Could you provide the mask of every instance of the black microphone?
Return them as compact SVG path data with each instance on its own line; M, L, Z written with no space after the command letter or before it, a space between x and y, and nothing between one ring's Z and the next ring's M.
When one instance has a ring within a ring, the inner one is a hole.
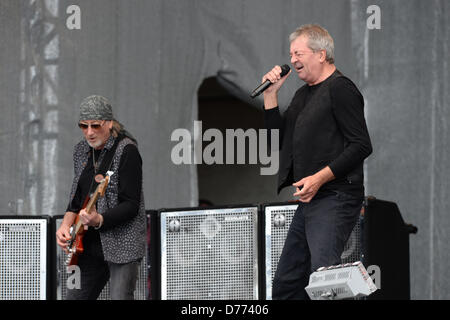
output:
M259 95L264 91L272 84L270 81L271 80L266 80L265 82L261 84L252 92L251 97L252 98L254 98ZM286 75L290 70L290 67L286 64L285 64L281 66L281 70L282 69L280 76L282 77Z

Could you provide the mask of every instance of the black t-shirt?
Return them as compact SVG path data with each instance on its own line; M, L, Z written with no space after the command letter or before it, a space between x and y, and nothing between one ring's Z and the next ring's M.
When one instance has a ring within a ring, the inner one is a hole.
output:
M344 136L349 135L359 136L362 139L369 139L366 132L362 132L366 128L363 110L364 102L360 94L356 92L357 90L352 82L348 79L344 77L339 77L331 84L330 89L331 100L333 104L332 108L337 122L340 124L341 131L343 131ZM339 190L358 197L364 197L364 188L362 184L349 181L344 177L339 179L335 179L323 185L318 192L316 198L330 193L334 190ZM323 83L318 84L307 87L307 93L305 99L305 104L307 104L311 98ZM370 140L364 143L370 144Z
M364 102L363 98L353 83L348 79L344 77L339 77L332 82L330 86L330 92L332 104L333 115L345 139L352 140L357 137L361 145L371 145L364 116ZM323 185L315 197L317 198L334 191L338 190L360 197L364 197L364 187L362 182L348 181L345 176L333 180ZM294 127L289 125L285 127L285 123L280 115L279 107L265 110L265 121L268 128L280 128L282 140L288 139L287 148L295 148L292 143L294 131ZM335 175L349 170L347 161L341 157L340 161L335 161L329 164L332 171ZM305 86L305 93L303 101L298 101L302 106L306 105L324 82L311 86ZM290 123L295 123L302 109L299 107L294 109L294 113ZM348 154L353 154L358 152L358 144L349 146ZM293 181L293 166L291 165L287 181Z

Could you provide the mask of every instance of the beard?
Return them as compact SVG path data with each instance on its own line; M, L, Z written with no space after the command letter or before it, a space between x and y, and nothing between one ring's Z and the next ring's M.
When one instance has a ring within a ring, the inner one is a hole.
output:
M86 140L89 146L95 149L96 148L100 147L103 143L100 139L98 139L92 142L88 140Z

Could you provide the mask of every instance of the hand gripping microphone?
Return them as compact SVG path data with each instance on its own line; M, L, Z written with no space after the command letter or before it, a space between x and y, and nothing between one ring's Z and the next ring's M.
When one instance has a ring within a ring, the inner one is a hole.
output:
M259 95L264 91L272 84L270 81L271 80L266 80L265 82L261 84L252 92L251 97L252 98L254 98ZM280 76L282 77L286 75L290 70L290 67L286 64L285 64L281 66L281 70L282 69Z

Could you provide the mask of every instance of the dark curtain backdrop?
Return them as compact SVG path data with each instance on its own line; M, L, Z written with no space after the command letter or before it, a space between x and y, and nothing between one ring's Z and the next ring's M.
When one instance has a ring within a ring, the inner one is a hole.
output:
M288 35L299 25L314 22L327 28L335 39L337 67L359 85L366 102L365 112L375 151L366 164L366 194L397 203L405 220L417 226L420 233L411 236L411 292L414 299L450 299L450 282L445 272L450 266L450 250L445 246L450 240L449 198L450 194L449 101L449 2L436 0L361 1L351 0L286 0L282 1L240 0L2 0L0 4L0 214L62 214L67 204L72 175L72 146L82 137L77 127L79 102L89 94L101 94L111 99L116 117L137 137L144 164L144 189L147 209L197 205L198 196L196 165L173 165L170 152L175 144L170 138L176 128L193 129L193 123L198 117L197 90L205 78L213 76L233 95L261 109L262 99L250 101L248 95L271 66L290 62ZM280 106L285 109L293 92L303 83L292 75L281 90ZM81 8L81 30L69 30L65 22L70 15L66 10L73 3ZM369 30L366 23L371 14L366 11L371 4L381 8L381 29ZM267 191L267 201L280 200L274 192Z

